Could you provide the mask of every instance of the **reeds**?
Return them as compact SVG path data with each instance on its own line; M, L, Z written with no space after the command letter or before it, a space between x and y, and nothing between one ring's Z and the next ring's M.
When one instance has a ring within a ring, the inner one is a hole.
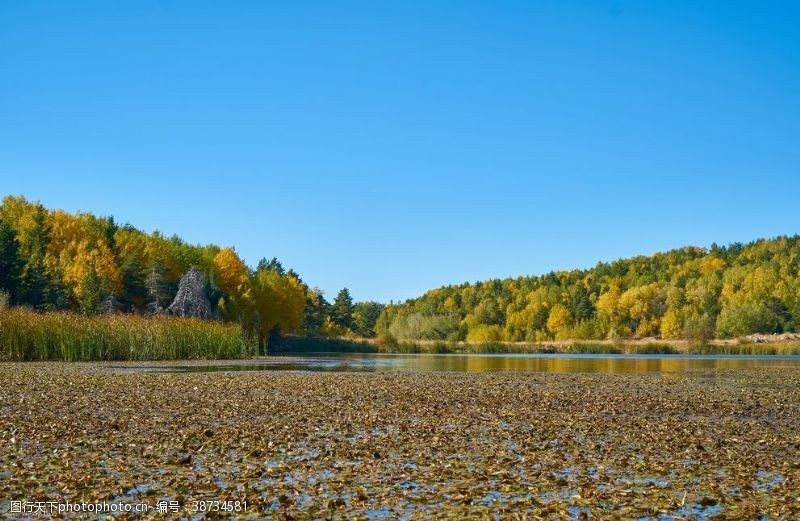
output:
M367 353L375 353L379 349L374 345L362 340L352 340L344 338L311 337L289 336L285 337L285 351L289 353L296 352L327 352L338 353L342 352Z
M88 316L65 312L38 313L27 309L0 310L0 360L9 361L50 360L73 361L117 360L219 359L251 357L256 354L256 345L246 337L239 325L165 316L146 317L122 314L116 315Z
M778 343L774 344L740 343L738 344L710 345L705 345L693 346L689 348L688 352L692 354L731 355L800 355L800 345L794 344L790 344L786 345Z

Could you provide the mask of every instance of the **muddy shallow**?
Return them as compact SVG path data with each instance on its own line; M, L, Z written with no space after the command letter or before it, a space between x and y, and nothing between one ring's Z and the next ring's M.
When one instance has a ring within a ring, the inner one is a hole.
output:
M0 364L0 517L9 513L11 501L143 501L155 505L159 499L178 500L188 517L193 500L246 500L252 518L412 518L480 516L547 518L670 519L674 517L780 519L800 516L800 370L789 367L696 370L645 374L392 372L358 373L236 372L160 373L121 371L106 364Z

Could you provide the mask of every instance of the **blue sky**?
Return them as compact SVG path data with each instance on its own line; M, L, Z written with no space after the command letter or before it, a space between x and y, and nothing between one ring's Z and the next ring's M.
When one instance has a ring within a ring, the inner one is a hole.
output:
M800 38L799 2L594 1L490 2L210 2L194 1L36 2L11 0L0 3L0 194L20 194L51 207L89 211L195 242L235 246L249 264L274 255L330 297L347 285L357 300L403 300L444 284L592 266L597 262L688 245L706 245L800 232Z

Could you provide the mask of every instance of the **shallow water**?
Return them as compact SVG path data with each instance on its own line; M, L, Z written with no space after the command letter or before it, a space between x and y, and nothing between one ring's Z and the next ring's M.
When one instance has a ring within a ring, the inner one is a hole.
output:
M678 372L696 369L731 369L757 367L791 367L800 368L800 356L676 355L619 355L597 354L356 354L328 353L311 355L277 356L251 361L222 361L203 364L180 364L151 367L136 367L137 371L156 372L274 371L351 372L408 371L494 372L501 371L534 372L602 373L631 373Z

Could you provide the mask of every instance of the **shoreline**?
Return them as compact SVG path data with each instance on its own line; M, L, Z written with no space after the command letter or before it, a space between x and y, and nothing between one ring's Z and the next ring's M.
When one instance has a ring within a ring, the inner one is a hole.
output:
M644 339L636 340L573 340L546 342L503 342L479 343L433 341L429 340L399 341L391 345L381 345L377 339L353 338L327 338L287 337L285 348L270 354L322 353L327 352L421 354L604 354L612 355L629 354L696 355L736 355L743 356L800 355L800 341L794 339L769 342L757 342L738 339L712 340L704 344L698 344L683 340Z

